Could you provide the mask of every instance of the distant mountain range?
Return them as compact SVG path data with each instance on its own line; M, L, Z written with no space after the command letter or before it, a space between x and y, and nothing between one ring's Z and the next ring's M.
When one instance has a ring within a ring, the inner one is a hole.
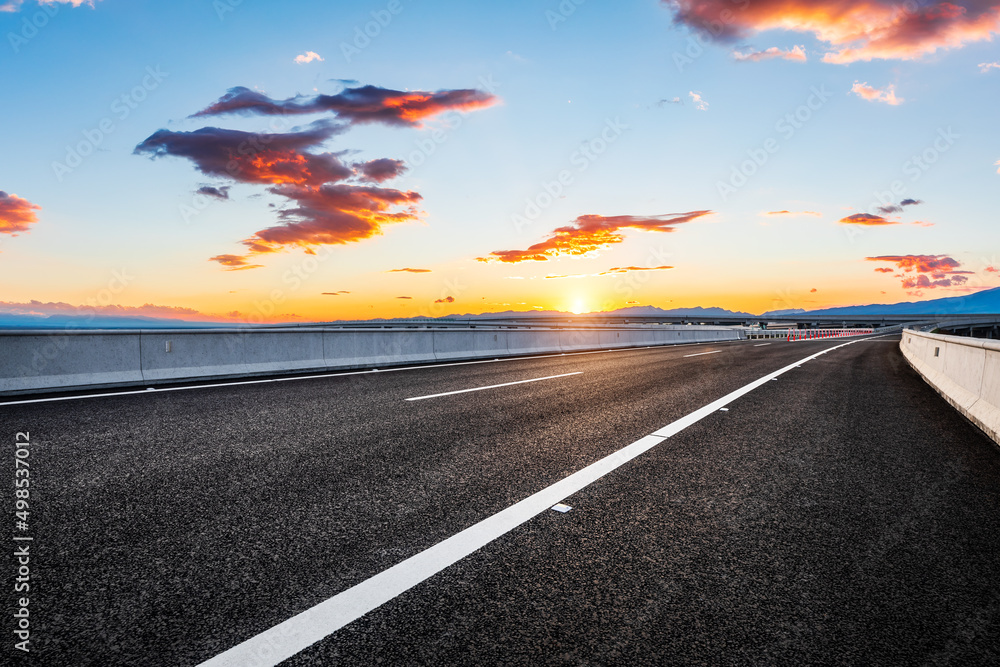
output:
M606 312L601 314L621 316L667 316L711 319L717 317L734 317L763 320L791 315L842 315L846 316L884 314L888 315L905 314L919 315L934 314L1000 314L1000 287L966 295L917 302L859 305L809 311L798 309L768 311L759 315L713 307L703 307L664 309L652 306L634 306ZM203 322L147 317L104 317L57 315L50 316L0 313L0 328L88 329L97 328L153 328L186 327L198 328L228 326L223 323ZM491 319L507 317L571 316L573 314L560 311L507 311L498 313L451 315L446 319Z

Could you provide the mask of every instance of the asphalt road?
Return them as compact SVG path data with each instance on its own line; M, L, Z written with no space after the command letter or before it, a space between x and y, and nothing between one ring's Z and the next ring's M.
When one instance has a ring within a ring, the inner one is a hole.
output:
M31 654L13 649L14 565L9 559L3 655L28 665L194 665L211 658L433 546L717 399L798 360L845 341L761 344L757 341L549 357L0 407L0 423L12 445L17 430L31 433ZM563 500L573 510L544 512L286 661L288 665L447 664L1000 664L1000 449L948 406L903 361L894 337L857 342L829 352L758 387ZM570 373L563 377L409 402L416 397ZM1 463L6 480L14 480L12 455Z

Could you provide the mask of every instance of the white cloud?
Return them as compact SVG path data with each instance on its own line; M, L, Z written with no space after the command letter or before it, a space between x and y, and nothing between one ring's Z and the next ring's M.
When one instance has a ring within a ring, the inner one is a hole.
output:
M1000 69L1000 61L996 62L987 62L981 63L977 66L980 68L980 72L985 73L992 69Z
M709 103L703 99L702 94L698 91L689 91L689 95L696 109L703 111L707 110Z
M295 57L294 62L298 64L306 64L310 62L318 60L318 61L322 62L325 60L320 55L313 51L308 51L304 54L302 54Z
M93 7L93 0L38 0L40 4L69 4L74 7L78 7L82 5ZM9 0L0 5L0 12L14 12L18 11L25 0Z

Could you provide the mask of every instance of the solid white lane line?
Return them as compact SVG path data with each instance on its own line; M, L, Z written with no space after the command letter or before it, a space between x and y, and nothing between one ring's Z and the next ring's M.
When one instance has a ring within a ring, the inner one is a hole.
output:
M773 344L771 343L764 343L762 344L758 344L754 345L754 347L765 346Z
M721 350L715 350L711 351L699 353L686 355L684 355L684 358L700 356L717 353L721 352Z
M544 377L512 382L453 391L403 399L407 401L415 401L452 395L484 390L546 380L570 376L584 373L580 371Z
M664 440L778 376L825 353L858 342L849 341L814 354L759 379L650 434L435 545L202 663L200 667L239 667L250 665L273 667L424 581L560 502L657 445Z
M557 353L529 356L521 356L447 363L368 370L351 371L280 378L269 378L253 380L239 380L206 384L178 386L152 387L133 390L32 399L0 402L0 406L53 402L119 396L146 394L150 392L166 392L248 385L330 378L377 373L384 373L480 364L541 359L565 356L576 356L615 352L635 351L641 349L674 348L703 345L708 343L688 343L668 344L646 347L617 348L583 352Z

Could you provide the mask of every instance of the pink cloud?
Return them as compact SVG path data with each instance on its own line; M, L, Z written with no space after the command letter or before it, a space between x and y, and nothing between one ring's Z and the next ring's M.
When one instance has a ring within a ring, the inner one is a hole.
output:
M881 102L893 106L898 105L906 100L896 97L894 86L890 85L882 89L877 88L861 82L855 81L851 91L867 101Z

